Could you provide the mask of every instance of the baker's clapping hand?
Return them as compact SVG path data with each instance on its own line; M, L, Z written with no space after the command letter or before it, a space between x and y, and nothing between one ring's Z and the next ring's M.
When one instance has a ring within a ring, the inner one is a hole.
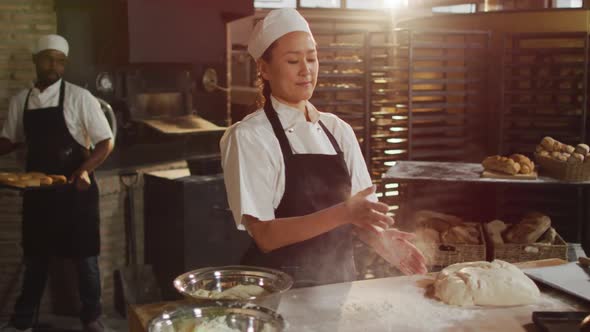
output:
M390 217L386 215L389 209L387 205L383 203L370 201L368 197L375 192L375 186L371 186L359 192L346 201L345 204L350 222L356 226L364 229L368 231L376 232L380 229L382 230L387 228L394 224L394 220Z

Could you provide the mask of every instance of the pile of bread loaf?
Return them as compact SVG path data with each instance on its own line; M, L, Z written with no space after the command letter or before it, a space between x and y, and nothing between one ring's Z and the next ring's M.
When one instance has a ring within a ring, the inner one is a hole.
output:
M479 230L477 224L464 222L461 218L455 216L428 210L422 210L414 213L414 221L416 228L415 233L416 237L415 241L422 243L464 244L482 244L481 235Z
M527 157L521 154L513 154L508 157L498 155L490 156L486 158L482 161L482 165L484 169L489 171L498 172L510 175L525 174L530 174L534 172L535 166L533 162Z
M48 175L43 173L37 172L20 173L4 172L0 172L0 184L16 187L23 188L32 187L47 186L59 184L63 184L67 183L67 178L63 175Z
M575 146L564 144L550 137L544 137L536 148L536 152L539 156L551 158L558 161L570 163L582 163L590 161L590 147L585 144L579 144Z
M525 215L520 222L511 225L499 220L494 220L486 224L485 228L491 240L495 245L510 244L526 244L539 243L554 244L557 233L551 225L551 219L546 215L536 212L532 212Z

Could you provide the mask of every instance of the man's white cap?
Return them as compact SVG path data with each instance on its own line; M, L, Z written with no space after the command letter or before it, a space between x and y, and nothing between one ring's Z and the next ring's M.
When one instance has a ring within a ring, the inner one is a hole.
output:
M42 51L49 49L60 51L68 57L69 47L67 40L61 36L54 34L48 34L50 35L45 35L39 38L32 53L36 54Z
M248 51L255 60L259 59L267 48L275 41L284 35L291 32L300 31L306 32L312 35L311 31L307 22L297 10L290 8L282 8L270 11L263 20L257 23L250 37L248 44Z

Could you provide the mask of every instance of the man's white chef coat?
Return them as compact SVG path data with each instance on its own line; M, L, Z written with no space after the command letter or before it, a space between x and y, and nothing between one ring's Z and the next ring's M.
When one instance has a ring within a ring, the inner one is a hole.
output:
M67 127L73 138L81 145L87 148L93 146L102 141L113 137L111 129L98 101L88 90L65 81L64 94L64 116ZM11 99L9 105L8 116L0 133L0 136L8 139L13 143L21 143L26 142L23 123L24 106L29 89L25 89ZM42 92L38 88L33 88L28 102L28 109L34 109L52 107L58 106L61 78Z

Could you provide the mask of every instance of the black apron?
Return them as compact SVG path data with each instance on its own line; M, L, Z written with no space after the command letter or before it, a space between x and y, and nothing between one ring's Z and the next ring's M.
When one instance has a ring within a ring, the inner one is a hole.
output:
M311 154L293 154L287 137L276 112L271 103L267 102L264 108L267 117L280 144L285 166L285 192L275 212L275 218L283 218L307 215L340 203L349 198L351 193L351 178L341 150L337 142L321 121L318 122L337 153L336 155ZM354 263L352 235L348 224L308 240L281 248L265 254L254 243L249 249L243 259L242 264L268 267L282 270L295 278L295 287L311 286L332 283L351 281L356 280L356 271Z
M73 184L37 188L25 190L23 201L23 218L22 243L25 256L35 256L54 255L73 258L97 256L100 250L98 188L93 174L90 174L91 185L87 191L78 191ZM27 109L30 92L25 100L23 121L27 147L26 171L65 175L68 179L89 156L89 151L78 143L71 135L66 124L64 114L64 97L65 83L61 80L58 106L31 110Z

